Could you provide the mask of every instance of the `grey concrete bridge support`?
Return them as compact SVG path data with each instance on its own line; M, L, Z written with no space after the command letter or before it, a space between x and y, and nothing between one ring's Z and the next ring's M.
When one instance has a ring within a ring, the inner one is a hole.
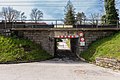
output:
M20 37L22 37L30 40L36 43L41 45L42 48L52 55L54 55L54 38L50 37L53 36L54 36L54 32L48 31L42 31L36 30L38 31L34 30L32 30L28 31L30 30L26 30L24 31L17 31L18 34L16 34Z
M85 30L81 29L71 29L73 28L69 29L48 29L50 28L46 29L39 29L41 28L37 29L38 28L32 29L33 28L27 29L29 28L25 29L26 28L22 29L18 28L20 29L13 29L12 31L16 33L18 33L16 34L20 37L23 37L31 40L32 41L33 41L41 45L44 50L45 50L52 55L54 55L55 49L55 36L64 35L77 35L82 31L84 34L83 38L84 37L85 39L85 46L81 47L80 45L80 41L79 37L75 39L71 39L71 46L72 44L71 48L74 53L78 55L83 51L87 49L88 49L88 47L90 44L98 39L103 38L103 37L111 35L115 30L93 30L95 29L91 30L92 29L88 30L90 29Z

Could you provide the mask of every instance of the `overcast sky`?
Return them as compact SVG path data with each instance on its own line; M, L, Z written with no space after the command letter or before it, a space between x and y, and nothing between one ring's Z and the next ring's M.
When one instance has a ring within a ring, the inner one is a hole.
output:
M21 11L25 12L27 16L28 17L30 13L32 8L37 8L43 12L44 16L43 18L46 19L63 19L64 17L64 9L66 8L64 8L67 3L68 0L0 0L0 11L3 6L5 7L6 6L14 7L13 8L18 10ZM83 12L88 16L92 13L102 13L102 8L99 6L102 6L99 1L100 0L71 0L71 1L73 4L76 12Z

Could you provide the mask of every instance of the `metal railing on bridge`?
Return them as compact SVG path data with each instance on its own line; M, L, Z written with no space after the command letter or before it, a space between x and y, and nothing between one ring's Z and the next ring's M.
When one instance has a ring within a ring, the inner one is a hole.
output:
M109 24L109 25L104 22L106 21L97 20L87 19L79 21L75 21L77 22L73 25L66 25L64 24L64 20L62 19L44 19L36 21L32 20L26 20L22 21L20 20L16 20L11 22L3 21L0 22L0 28L5 28L3 29L8 28L120 28L120 19L118 22L118 19L116 24ZM113 21L115 21L114 19Z

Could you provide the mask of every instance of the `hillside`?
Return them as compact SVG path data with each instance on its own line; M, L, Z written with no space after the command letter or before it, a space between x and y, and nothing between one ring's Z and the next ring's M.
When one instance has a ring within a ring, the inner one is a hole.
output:
M86 51L81 53L80 56L87 60L87 61L91 61L94 62L97 57L106 58L110 58L111 60L111 58L115 59L120 60L120 32L114 34L113 35L100 40L98 40L89 46L89 49Z
M51 57L46 51L42 50L42 48L38 45L34 43L29 40L20 39L16 38L5 37L0 35L0 63L13 62L18 62L25 61L23 62L37 61L49 59Z

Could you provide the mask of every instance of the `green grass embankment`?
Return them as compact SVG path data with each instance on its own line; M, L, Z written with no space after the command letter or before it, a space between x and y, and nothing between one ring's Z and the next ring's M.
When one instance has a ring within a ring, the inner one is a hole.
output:
M29 40L19 39L15 38L5 37L0 35L0 63L13 62L25 62L36 61L45 60L51 58L51 57L46 51L42 50L42 48L38 45Z
M120 32L117 33L109 37L103 38L105 39L98 40L90 45L88 50L85 51L80 54L80 56L87 60L88 61L94 62L97 57L106 58L111 58L115 59L120 60Z
M68 47L69 49L70 47L70 39L67 39L66 43Z

